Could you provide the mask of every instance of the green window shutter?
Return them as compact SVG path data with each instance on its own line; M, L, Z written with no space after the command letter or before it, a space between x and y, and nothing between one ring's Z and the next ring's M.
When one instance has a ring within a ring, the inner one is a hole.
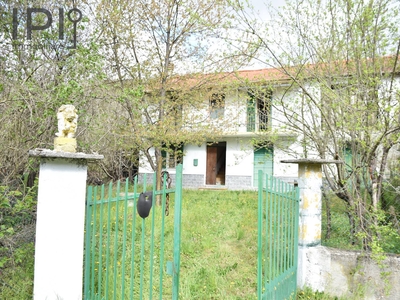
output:
M273 148L261 148L259 149L254 151L254 163L253 182L253 186L257 187L258 185L258 170L262 170L264 174L269 174L267 175L273 176Z
M254 132L255 130L255 102L253 97L251 97L247 102L247 132Z
M345 148L344 153L344 158L346 166L346 170L349 174L351 172L353 167L352 164L353 164L352 161L353 157L352 156L352 152L351 148Z

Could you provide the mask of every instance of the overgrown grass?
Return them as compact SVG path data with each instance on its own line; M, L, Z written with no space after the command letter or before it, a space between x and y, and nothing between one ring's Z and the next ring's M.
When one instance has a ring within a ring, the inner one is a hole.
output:
M327 235L327 218L326 199L323 199L322 216L322 243L324 246L333 247L341 249L352 250L361 250L362 248L361 243L353 245L351 243L351 239L349 219L346 212L347 210L343 201L337 197L332 195L328 195L330 203L331 217L331 230L329 238Z
M183 194L182 217L180 290L180 299L256 299L257 279L257 193L250 191L210 191L184 190ZM32 244L28 244L19 252L15 252L16 264L0 270L1 276L0 299L32 299L33 265L34 250ZM173 198L171 194L171 208L170 215L165 220L165 261L172 260L173 212ZM113 244L115 240L111 234L111 242L108 246L110 256L109 293L113 294L114 275L122 276L121 270L114 273L112 269L115 262L119 267L123 247L118 247L117 256L114 256ZM298 299L336 299L326 295L307 290L298 292ZM171 299L172 276L165 275L163 280L165 292L163 299ZM127 261L132 254L136 264L140 264L140 252L133 253L126 245L126 253ZM159 245L155 243L154 255L156 266L159 261ZM151 233L146 231L146 262L149 255L149 248L148 237ZM118 299L125 299L129 291L126 291L123 296L119 291ZM150 220L146 218L146 230L150 229ZM156 223L161 219L161 213L156 213ZM141 240L140 230L134 240ZM118 232L124 229L118 221ZM131 270L127 267L125 277L129 280L128 272ZM141 219L137 216L137 226L141 225ZM117 229L115 223L110 225L112 230ZM158 284L158 279L154 279L153 287ZM154 288L153 297L159 297ZM99 256L93 256L94 261L98 261ZM136 299L139 292L137 289L134 293ZM143 295L148 295L148 286L147 291L143 291ZM145 263L144 267L147 271L149 266ZM160 275L155 270L155 278ZM107 251L107 245L101 250ZM148 271L144 281L148 280ZM127 234L133 233L127 229ZM115 214L116 206L112 210ZM156 229L155 236L159 234ZM122 243L118 237L117 242ZM98 247L95 252L99 253Z
M184 195L182 214L182 230L181 279L180 292L183 299L255 299L257 284L257 198L256 192L210 191L187 191Z
M182 208L180 299L255 299L257 272L257 192L207 191L197 191L189 190L184 192ZM161 233L162 212L160 207L154 207L145 222L145 230L142 238L142 219L138 217L134 209L128 207L126 211L127 227L123 230L122 217L125 213L125 206L123 202L117 206L114 201L109 207L106 203L101 209L98 205L92 225L97 228L90 258L96 269L90 279L95 293L99 296L117 296L117 300L128 298L131 294L138 298L142 294L145 299L149 297L150 285L153 289L153 296L158 295L159 290L160 262L164 269L166 261L172 261L173 245L174 198L171 194L171 207L170 216L164 218L165 228ZM172 278L164 274L163 281L163 298L171 298ZM123 274L117 269L124 258L128 263L133 259L135 267L127 263ZM141 280L140 276L130 277L132 267L137 272L141 264L144 276ZM118 212L118 222L106 223L108 210L115 219ZM160 236L164 237L164 251L161 251L161 242ZM151 230L153 220L153 211L155 224L154 235ZM101 277L97 274L99 269L103 271ZM150 267L151 256L154 264ZM136 228L134 237L132 228ZM154 249L150 248L153 240ZM127 235L120 234L125 230ZM161 263L161 255L165 257ZM152 285L149 277L153 278ZM143 251L141 245L143 237ZM116 239L118 246L114 246ZM150 277L150 269L153 273ZM142 279L143 285L139 284Z

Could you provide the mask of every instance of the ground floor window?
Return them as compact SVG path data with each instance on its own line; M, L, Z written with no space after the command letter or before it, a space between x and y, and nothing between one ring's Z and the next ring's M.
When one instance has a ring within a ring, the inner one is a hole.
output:
M163 169L176 168L177 165L183 162L183 144L182 144L178 146L171 146L168 148L164 148L161 152L163 160L162 161L162 165Z

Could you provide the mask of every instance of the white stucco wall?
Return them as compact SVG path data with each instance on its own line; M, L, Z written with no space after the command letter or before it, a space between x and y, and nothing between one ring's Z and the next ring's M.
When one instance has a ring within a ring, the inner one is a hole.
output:
M290 153L290 148L286 149L282 149L275 147L274 148L274 164L273 168L275 177L279 177L284 178L284 177L291 178L297 178L298 176L298 165L296 164L286 164L280 162L283 160L294 158L288 155L288 149Z
M138 172L141 173L153 173L153 171L148 161L148 160L145 155L141 152L140 155L139 168ZM150 151L149 152L152 157L154 157L154 149L152 148L148 150Z
M235 176L233 175L244 176L253 176L253 171L254 153L253 148L250 143L250 139L246 138L226 138L227 145L226 152L226 169L225 174Z
M184 153L185 155L183 159L183 174L205 174L206 172L206 145L204 142L201 146L195 145L185 145L184 148ZM197 159L198 161L198 165L194 167L194 160Z

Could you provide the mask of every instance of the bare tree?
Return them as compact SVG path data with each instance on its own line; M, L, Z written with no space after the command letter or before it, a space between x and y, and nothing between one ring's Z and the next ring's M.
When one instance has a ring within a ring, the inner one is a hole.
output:
M226 58L228 50L221 43L219 51L215 51L215 42L229 27L231 13L225 1L215 0L210 1L174 0L139 0L135 1L101 1L96 8L97 27L107 62L107 75L114 83L110 91L110 95L121 109L121 116L125 121L126 127L118 133L131 137L132 146L141 151L151 167L157 174L159 188L163 161L162 152L166 151L172 154L184 143L199 143L219 132L218 128L211 129L210 123L203 122L209 118L208 99L213 92L206 86L214 77L202 75L205 70L216 72L233 68Z
M397 26L398 16L398 3L390 0L353 1L343 0L339 1L298 1L288 2L283 10L277 12L280 35L272 34L276 28L271 21L263 26L256 26L253 19L241 3L235 3L244 30L253 37L250 43L259 50L257 58L263 57L265 64L274 67L288 79L290 86L274 104L286 126L298 134L303 157L337 158L343 160L346 164L324 167L325 177L334 193L346 203L354 242L357 236L362 238L364 247L369 250L373 240L379 240L379 212L385 178L388 174L389 158L396 152L399 142L400 125L399 120L399 100L398 61L400 45Z

